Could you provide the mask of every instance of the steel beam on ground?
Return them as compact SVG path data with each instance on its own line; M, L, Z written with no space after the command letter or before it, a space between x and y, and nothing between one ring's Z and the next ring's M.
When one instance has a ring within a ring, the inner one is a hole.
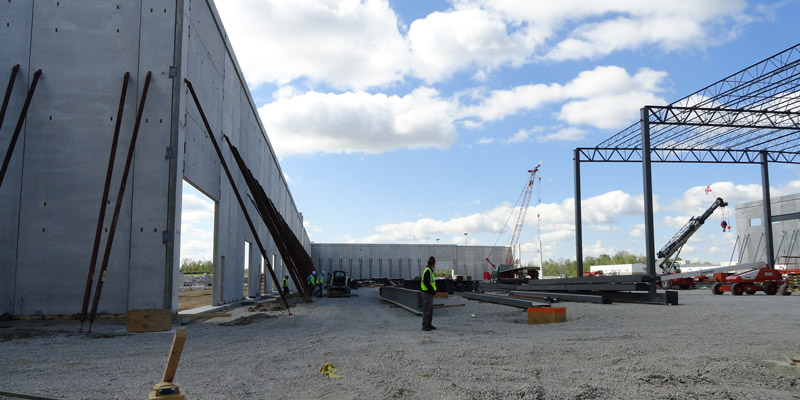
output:
M637 293L621 292L609 293L609 294L614 302L636 303L649 304L678 305L678 292L674 291L664 291L666 292L654 293Z
M462 292L458 294L468 299L488 302L526 309L532 307L549 307L551 303L536 301L526 300L500 295L483 294L468 292Z
M573 284L614 283L629 283L650 282L654 281L653 276L645 274L639 275L613 275L588 277L568 278L546 279L529 280L526 286L531 286L555 284Z
M385 286L380 288L379 289L379 293L382 300L385 300L397 305L413 313L422 316L422 291L407 289L396 287Z
M612 302L611 296L607 294L581 294L541 291L510 291L509 296L541 299L548 300L552 299L558 301L582 302L604 304L611 304Z
M512 290L517 290L524 291L528 290L533 291L646 291L650 290L651 284L642 282L637 283L607 283L585 284L576 283L574 284L549 284L537 285L528 289L522 286L511 289Z

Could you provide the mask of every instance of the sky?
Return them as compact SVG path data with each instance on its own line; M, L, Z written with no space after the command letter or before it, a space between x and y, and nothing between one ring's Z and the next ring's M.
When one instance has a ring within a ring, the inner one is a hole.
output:
M520 238L521 261L575 259L573 148L595 146L638 120L643 105L665 105L796 44L800 33L800 1L688 0L659 1L621 0L597 1L427 0L219 0L215 3L312 243L443 243L478 245L509 245L514 224L511 215L529 177L528 170L541 163ZM681 258L716 263L730 260L736 239L735 204L761 199L761 171L759 165L652 164L656 251L692 216L700 215L718 196L731 203L727 210L718 210L682 249ZM645 254L641 163L585 163L581 166L584 257L621 252ZM185 183L182 228L182 257L210 260L214 205ZM800 192L800 167L775 163L770 166L771 194L777 196ZM734 232L723 232L719 224L725 219Z

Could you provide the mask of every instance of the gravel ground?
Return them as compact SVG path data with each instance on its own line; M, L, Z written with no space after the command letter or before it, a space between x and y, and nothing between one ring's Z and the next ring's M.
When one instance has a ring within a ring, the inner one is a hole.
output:
M267 311L257 317L245 307L234 310L231 318L217 318L188 325L188 337L175 381L190 399L536 399L800 399L800 378L786 377L757 365L758 360L779 359L785 354L797 354L800 341L800 296L750 296L712 295L708 289L679 292L679 306L565 303L568 322L528 326L524 310L467 300L457 296L436 300L435 304L467 304L434 311L435 332L421 332L421 319L400 308L380 302L377 289L360 288L358 297L316 299L313 304L298 303L290 317L285 311ZM144 399L162 375L173 333L128 334L120 322L99 320L92 336L79 336L76 322L0 322L0 390L66 399ZM320 374L321 366L332 363L341 379L330 379ZM219 325L247 316L249 324Z

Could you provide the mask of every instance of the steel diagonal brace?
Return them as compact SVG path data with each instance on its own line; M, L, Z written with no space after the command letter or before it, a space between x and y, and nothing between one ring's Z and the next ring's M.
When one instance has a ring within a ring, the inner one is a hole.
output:
M12 69L7 88L3 101L2 106L0 106L0 128L1 130L4 118L13 88L16 76L20 67L18 63Z
M9 165L17 141L20 135L22 127L24 122L35 90L42 72L41 68L34 73L33 80L29 89L15 129L11 138L2 166L0 169L0 186L1 186Z
M96 315L104 283L104 277L107 270L118 221L121 210L127 183L128 177L133 159L135 147L139 132L143 112L152 75L152 71L148 71L144 83L134 126L122 175L111 224L109 230L105 249L100 268L99 276L94 294L91 312L89 318L90 324L89 329L90 333Z
M267 259L267 253L259 237L258 231L255 226L252 220L234 179L222 152L200 103L192 84L188 79L183 79L188 88L200 115L209 138L213 146L225 172L241 210L259 248L264 258ZM279 295L289 314L292 315L289 305L282 290L279 290ZM277 288L281 286L274 272L271 268L267 268Z

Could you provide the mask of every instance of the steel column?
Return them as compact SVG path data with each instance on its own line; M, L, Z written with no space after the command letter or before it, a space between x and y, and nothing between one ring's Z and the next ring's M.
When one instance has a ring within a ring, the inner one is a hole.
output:
M2 166L0 169L0 186L1 186L9 165L17 141L20 135L22 127L26 117L34 92L42 72L40 68L34 73L34 77L28 92L16 126L11 138Z
M583 277L582 228L581 190L580 175L580 157L579 150L575 149L573 152L574 162L574 199L575 221L576 245L577 277ZM543 272L543 264L541 267Z
M763 211L763 222L765 238L765 250L767 259L767 263L770 268L775 268L775 262L773 244L772 217L771 208L771 202L769 186L768 161L767 156L767 152L760 152L761 163L762 185Z
M654 228L652 182L650 150L650 138L649 107L641 108L642 153L643 187L645 222L645 229L646 251L648 274L652 276L656 276L656 254L654 242ZM651 283L650 293L656 293L656 285Z

